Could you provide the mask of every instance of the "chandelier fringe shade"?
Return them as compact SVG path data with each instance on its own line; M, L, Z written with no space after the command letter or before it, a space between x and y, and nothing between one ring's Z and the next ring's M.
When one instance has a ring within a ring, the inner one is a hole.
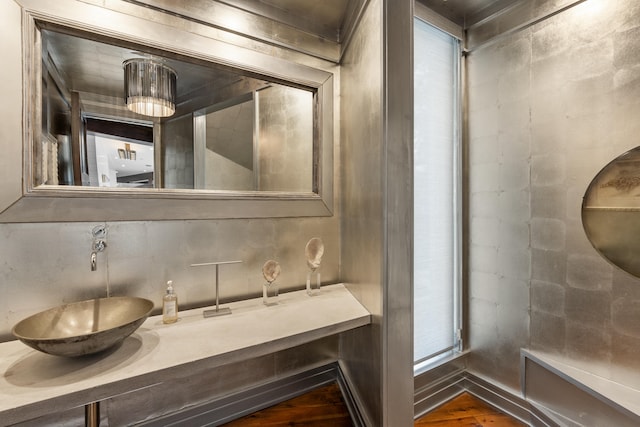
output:
M176 92L176 74L173 69L159 62L144 58L136 58L123 61L124 75L125 103L129 110L142 115L156 117L167 117L175 114Z

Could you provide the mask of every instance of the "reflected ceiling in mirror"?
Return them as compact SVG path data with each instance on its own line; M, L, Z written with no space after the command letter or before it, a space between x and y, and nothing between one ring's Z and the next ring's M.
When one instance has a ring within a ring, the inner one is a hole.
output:
M33 141L33 188L56 186L190 190L316 193L318 177L313 165L317 162L318 144L314 115L317 99L315 88L284 84L274 79L226 66L195 60L126 43L116 44L111 39L97 40L75 31L49 27L41 29L42 83L41 139ZM147 58L173 69L177 76L176 112L168 117L151 117L134 113L125 107L123 63L133 58Z
M640 241L638 237L640 233L640 146L619 156L603 168L596 176L590 184L584 196L582 210L582 220L586 235L598 253L614 265L635 276L640 278Z

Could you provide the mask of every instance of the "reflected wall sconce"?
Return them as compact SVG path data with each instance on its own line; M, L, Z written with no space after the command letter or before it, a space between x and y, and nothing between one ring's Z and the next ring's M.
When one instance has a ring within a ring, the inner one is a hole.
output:
M129 110L142 115L156 117L167 117L175 114L176 92L176 74L173 69L157 61L145 58L135 58L123 61L124 75L125 103Z

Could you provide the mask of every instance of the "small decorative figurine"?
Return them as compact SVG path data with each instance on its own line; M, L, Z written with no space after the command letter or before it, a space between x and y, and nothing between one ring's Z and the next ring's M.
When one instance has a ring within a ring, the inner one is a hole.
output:
M267 282L263 286L263 303L268 306L270 305L274 305L278 303L278 286L273 283L279 275L281 271L279 263L272 260L268 260L263 266L262 270L263 276Z
M321 286L321 278L319 270L324 250L324 244L320 238L311 238L305 248L305 254L308 266L310 270L307 275L306 288L309 296L319 293ZM311 277L313 274L317 274L317 287L314 289L311 284Z

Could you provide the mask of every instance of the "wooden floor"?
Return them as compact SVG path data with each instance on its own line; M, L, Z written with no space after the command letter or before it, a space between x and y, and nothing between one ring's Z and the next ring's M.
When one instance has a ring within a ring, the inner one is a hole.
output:
M347 407L344 401L337 382L276 405L223 425L226 427L250 427L267 426L271 427L282 426L339 427L349 427L353 426Z
M329 427L352 427L353 425L338 385L334 383L277 405L258 412L224 425L224 427L268 427L291 426ZM416 421L414 426L444 427L520 427L525 425L467 393L463 393L454 399L437 408Z

